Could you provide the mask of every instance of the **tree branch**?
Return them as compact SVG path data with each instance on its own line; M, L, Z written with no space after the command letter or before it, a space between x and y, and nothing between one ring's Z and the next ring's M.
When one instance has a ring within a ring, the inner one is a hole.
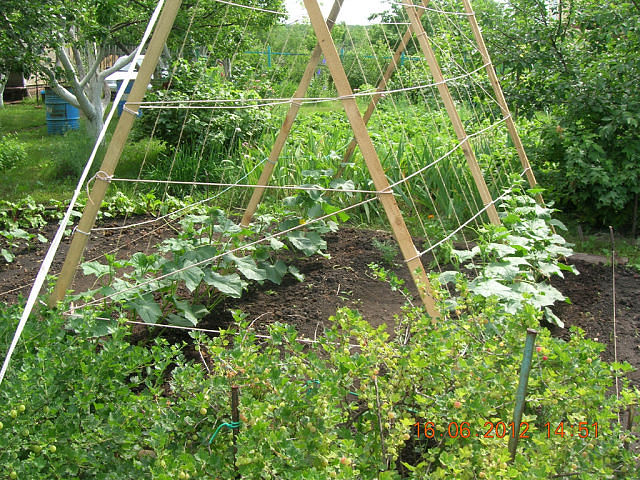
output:
M84 66L81 55L80 51L77 45L74 43L72 47L71 46L72 50L76 67L75 69L77 73L77 76L81 77L85 75Z
M121 57L115 62L113 66L99 73L98 77L100 81L104 81L107 77L133 61L135 56L136 51L135 50L125 57Z
M57 49L56 53L67 73L71 78L75 92L75 95L62 87L58 84L55 90L58 94L58 88L61 93L66 92L70 99L64 98L68 101L82 110L90 121L96 116L95 110L91 103L87 98L81 85L71 62L64 48L61 47ZM74 101L69 101L73 98Z
M89 69L86 74L84 78L80 81L80 85L83 87L87 85L92 76L95 75L101 63L105 56L105 47L103 44L98 51L98 53L94 62Z

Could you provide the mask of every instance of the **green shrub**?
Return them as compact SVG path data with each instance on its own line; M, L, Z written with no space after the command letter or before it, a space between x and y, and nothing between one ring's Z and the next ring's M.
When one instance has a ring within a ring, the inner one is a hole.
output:
M174 148L185 146L190 153L210 159L217 157L218 164L231 157L241 144L255 144L270 118L270 113L263 108L209 109L195 109L180 108L174 109L148 110L136 123L135 135L139 138L154 136ZM226 80L221 77L217 68L207 67L205 59L190 63L183 61L178 63L171 90L153 92L147 97L147 101L186 101L219 99L260 98L261 92L243 84L249 81L240 79ZM266 89L265 85L252 85L257 88ZM168 170L163 178L168 178Z
M16 165L25 161L27 156L26 150L24 144L19 141L16 135L8 134L3 137L0 141L0 172L8 170L12 168Z
M94 147L94 139L87 135L86 131L67 131L64 136L66 148L65 155L61 156L57 164L52 164L50 168L49 177L55 180L75 179L79 178L91 154ZM102 146L92 168L91 174L95 173L98 169L100 164L101 153L104 154L105 146Z

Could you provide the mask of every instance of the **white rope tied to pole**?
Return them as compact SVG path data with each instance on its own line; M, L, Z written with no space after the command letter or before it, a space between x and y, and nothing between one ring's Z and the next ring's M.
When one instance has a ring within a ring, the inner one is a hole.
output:
M79 180L67 210L52 241L45 257L41 265L31 290L10 346L6 354L0 373L0 386L5 377L11 358L30 315L32 311L63 237L67 225L70 220L75 204L81 192L84 183L94 162L99 147L102 143L108 128L117 108L117 104L122 98L128 83L128 77L123 83L117 94L90 156ZM142 39L136 50L135 57L139 55L148 39L164 5L164 0L159 0L155 10L148 24ZM136 62L131 62L128 73L132 74L136 66Z

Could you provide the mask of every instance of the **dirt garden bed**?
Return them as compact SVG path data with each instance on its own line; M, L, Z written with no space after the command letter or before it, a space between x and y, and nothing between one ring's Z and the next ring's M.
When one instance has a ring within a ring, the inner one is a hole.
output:
M373 245L373 240L392 242L391 234L379 231L346 228L326 237L330 258L315 257L298 260L296 264L306 278L302 284L289 276L281 285L266 285L261 288L253 288L240 300L230 300L202 323L203 328L213 328L225 325L230 319L227 309L240 309L247 313L257 329L264 330L268 323L279 321L295 325L302 335L313 338L340 306L359 310L374 325L392 323L406 301L400 293L391 291L388 285L374 278L368 265L373 262L384 264L383 253ZM556 305L555 312L566 324L566 329L553 328L555 335L566 338L569 334L569 327L575 325L585 330L587 336L608 345L602 359L610 361L614 360L612 268L597 260L574 258L569 260L581 272L579 276L569 275L564 279L554 279L553 284L571 299L571 304ZM640 274L624 267L616 267L617 356L619 361L627 361L635 367L640 367ZM173 233L171 227L151 224L126 231L125 235L112 232L95 233L92 237L85 258L91 259L119 247L118 256L126 256L151 247ZM0 302L14 303L20 295L26 296L45 252L47 244L39 244L32 248L14 251L16 258L13 263L0 265ZM53 273L59 271L68 245L67 238L52 266ZM398 259L395 270L408 286L412 286L408 271ZM632 383L640 386L640 370L628 374ZM91 287L87 279L79 279L74 287L78 290ZM52 224L41 233L52 239L54 229Z

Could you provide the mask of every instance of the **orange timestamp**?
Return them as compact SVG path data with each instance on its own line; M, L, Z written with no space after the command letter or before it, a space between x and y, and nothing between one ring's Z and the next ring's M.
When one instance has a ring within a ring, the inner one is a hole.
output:
M494 438L517 437L521 439L531 438L530 433L531 426L529 422L520 422L517 432L513 421L508 423L502 421L496 422L487 421L481 431L475 431L469 422L450 422L439 429L434 422L416 422L413 426L418 439L423 437L427 439L442 438L470 438L474 437L483 438ZM576 424L570 424L562 421L555 425L548 421L545 426L548 439L554 436L587 438L591 436L598 437L598 423L580 422Z

